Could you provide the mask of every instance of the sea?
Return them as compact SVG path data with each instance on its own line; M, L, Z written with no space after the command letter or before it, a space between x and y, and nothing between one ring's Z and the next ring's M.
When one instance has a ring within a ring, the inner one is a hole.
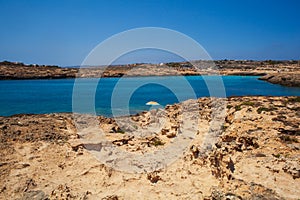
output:
M162 107L189 99L193 99L201 97L208 97L255 96L259 95L268 96L300 96L300 88L292 87L287 87L258 80L259 76L162 76L160 77L155 76L151 77L129 77L123 78L61 79L33 80L0 80L0 116L9 116L17 114L35 114L65 112L88 113L105 116L109 117L113 115L124 115L133 114L155 108L156 106L145 105L150 101L155 101Z

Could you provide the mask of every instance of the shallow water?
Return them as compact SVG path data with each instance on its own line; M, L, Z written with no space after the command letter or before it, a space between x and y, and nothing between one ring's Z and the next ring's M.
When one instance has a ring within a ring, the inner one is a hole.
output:
M95 111L98 115L111 116L113 112L119 115L129 113L131 114L145 110L150 110L150 106L144 105L149 101L155 101L159 103L163 106L192 98L211 96L217 96L221 97L236 96L261 95L268 96L300 96L300 88L292 88L271 84L267 82L258 80L257 76L193 76L183 77L150 77L118 78L102 78L98 83L98 79L68 79L46 80L8 80L0 81L0 115L6 116L23 113L41 113L64 112L73 112L91 113ZM72 100L76 101L75 104L80 106L72 109ZM89 102L95 103L95 106L90 106ZM75 92L73 97L73 91Z

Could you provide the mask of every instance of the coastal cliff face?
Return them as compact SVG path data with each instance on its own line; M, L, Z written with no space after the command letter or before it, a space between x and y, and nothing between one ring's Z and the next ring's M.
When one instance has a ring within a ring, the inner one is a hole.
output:
M117 119L98 117L99 126L104 132L106 140L124 151L135 153L141 155L169 147L179 136L179 126L183 107L187 106L187 111L190 118L198 116L198 126L196 135L189 145L186 152L176 161L165 168L145 173L128 173L116 170L102 163L89 153L88 146L82 141L74 123L72 114L15 115L10 117L0 117L0 199L167 199L298 199L300 195L300 129L299 125L300 111L300 97L232 97L225 100L225 112L222 116L224 121L217 127L211 127L213 103L219 109L219 99L202 98L168 106L164 111L155 110ZM132 129L142 129L160 120L158 116L167 118L161 130L155 133L144 133L145 137L140 137L129 134ZM204 135L211 129L215 137L210 148L206 148ZM121 126L117 121L129 118L137 124L134 126ZM78 122L84 126L89 115L76 115ZM195 110L192 105L196 105L200 108Z
M32 65L27 65L20 63L0 62L0 80L27 79L46 79L81 78L117 77L128 76L160 76L181 75L185 76L192 75L205 75L209 74L232 75L245 75L264 76L260 79L274 83L289 86L299 87L300 71L299 62L295 61L246 61L224 60L218 61L199 61L174 63L152 64L134 64L109 66L106 68L102 67L80 68L63 68L56 66Z

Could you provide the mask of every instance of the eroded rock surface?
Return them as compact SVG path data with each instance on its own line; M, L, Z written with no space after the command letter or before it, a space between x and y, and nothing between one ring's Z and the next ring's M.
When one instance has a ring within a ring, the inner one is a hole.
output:
M263 80L264 80L274 84L279 84L284 86L295 87L300 87L300 73L298 72L294 73L272 73L265 76L263 76L258 79Z
M197 100L190 100L184 103L167 106L165 110L144 112L124 119L99 117L94 117L86 115L58 114L30 115L17 115L9 117L0 117L0 199L167 199L298 199L300 195L300 167L300 129L299 125L300 111L300 104L299 97L233 97L226 99L201 98ZM142 155L164 149L173 144L183 133L182 126L193 127L190 123L195 119L197 120L195 136L191 141L182 155L173 163L165 167L143 173L130 173L118 170L102 163L91 154L88 150L101 151L102 147L97 144L103 139L120 149L127 152ZM92 119L96 119L99 132L89 128L96 125ZM82 134L81 130L89 131L87 135ZM130 120L130 124L123 124L126 120ZM184 120L185 113L189 120ZM100 129L103 134L100 138Z

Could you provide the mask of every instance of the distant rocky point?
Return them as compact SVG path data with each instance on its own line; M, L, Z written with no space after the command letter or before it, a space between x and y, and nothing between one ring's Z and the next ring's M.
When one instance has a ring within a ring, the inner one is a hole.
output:
M295 73L285 73L269 74L259 78L260 80L264 80L274 84L278 84L291 87L300 87L300 76L299 72Z

